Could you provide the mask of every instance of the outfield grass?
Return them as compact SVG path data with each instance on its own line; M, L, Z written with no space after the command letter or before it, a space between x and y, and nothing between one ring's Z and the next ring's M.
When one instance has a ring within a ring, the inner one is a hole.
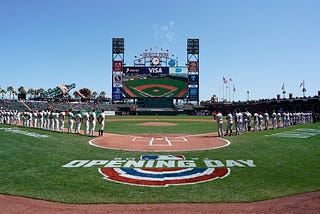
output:
M187 159L194 158L206 158L224 161L229 160L253 160L256 168L241 168L237 167L231 168L231 174L225 178L199 184L158 188L125 185L104 180L98 172L98 167L84 168L65 168L61 166L73 160L110 160L116 158L138 158L148 152L133 152L98 148L90 146L87 142L92 138L73 134L59 133L35 129L19 128L19 129L50 136L46 138L37 138L6 132L0 129L0 193L68 203L156 203L179 202L250 202L320 190L320 169L318 165L320 158L320 134L306 139L267 137L265 135L303 127L316 129L320 130L320 124L311 124L283 129L271 130L247 134L236 137L226 137L232 143L228 147L212 150L189 152L157 152L157 154L183 154ZM116 121L107 123L106 131L116 133L142 133L148 133L169 132L173 130L177 133L204 133L216 128L215 123L206 122L176 121L177 125L167 130L162 127L158 128L136 126L143 121ZM0 128L9 127L1 124Z

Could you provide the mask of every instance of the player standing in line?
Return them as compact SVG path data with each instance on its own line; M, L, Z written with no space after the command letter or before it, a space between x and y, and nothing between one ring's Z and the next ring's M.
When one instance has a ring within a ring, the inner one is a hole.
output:
M54 127L54 131L59 131L59 113L56 111L53 112Z
M96 123L96 116L95 109L93 109L93 110L89 115L89 134L90 136L94 136L94 132Z
M264 120L264 124L265 128L264 130L268 130L269 120L269 115L267 111L268 110L266 110L263 116Z
M273 129L276 129L277 115L275 112L275 110L273 110L273 112L271 116Z
M42 129L43 127L43 112L41 109L40 112L38 114L38 128Z
M230 111L227 115L226 120L227 118L227 127L225 136L226 136L228 135L228 131L229 133L230 131L229 136L233 135L232 134L232 129L233 121L233 117Z
M223 116L221 112L219 110L216 116L217 125L218 129L218 137L223 137Z
M83 118L84 130L84 135L88 135L89 133L89 116L88 112L86 112L83 114Z
M258 129L259 117L258 113L254 113L254 131L257 131Z
M244 112L242 113L243 117L243 131L246 132L248 131L248 126L246 125L248 125L247 121L248 123L247 112Z
M75 133L80 134L80 130L82 117L80 113L80 111L78 111L78 112L75 116L75 127L76 125L75 129Z
M98 133L99 131L99 136L103 136L104 127L105 123L105 116L104 111L103 109L99 115L98 114L97 121L99 125L99 129Z
M68 115L68 132L70 133L74 133L72 131L73 127L74 113L73 115L72 110L69 110Z
M52 131L54 131L54 122L55 124L54 112L52 109L50 113L49 112L50 125L49 129Z
M279 111L277 114L277 128L281 128L281 123L280 125L281 119L281 114Z
M59 114L59 130L60 132L64 132L64 126L65 112L61 111Z
M33 111L32 116L32 121L33 125L32 123L33 128L37 128L37 122L38 116L36 111Z
M26 113L27 123L27 127L31 127L32 118L32 114L31 111Z
M237 125L236 130L237 128L236 132L236 135L240 135L242 133L243 129L243 115L239 109L239 112L237 114Z
M247 116L247 123L248 131L251 131L251 126L252 114L248 111L246 112Z
M258 118L258 125L259 131L262 131L262 123L263 117L260 113L259 115Z

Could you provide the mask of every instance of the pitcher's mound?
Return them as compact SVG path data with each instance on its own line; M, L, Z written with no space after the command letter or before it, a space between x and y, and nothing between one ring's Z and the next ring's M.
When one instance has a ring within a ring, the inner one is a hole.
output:
M165 122L144 122L146 123L141 123L136 125L145 126L174 126L177 124Z

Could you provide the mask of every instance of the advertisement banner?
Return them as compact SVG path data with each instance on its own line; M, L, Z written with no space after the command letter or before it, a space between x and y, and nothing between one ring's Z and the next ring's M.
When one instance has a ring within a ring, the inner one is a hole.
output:
M121 101L123 98L122 91L123 91L122 87L113 87L112 90L112 99L116 101Z
M130 66L128 67L123 67L123 73L126 74L169 74L169 67L138 67Z
M127 66L128 67L123 67L123 73L126 74L140 74L140 68L142 67Z
M198 85L199 83L199 76L197 75L191 74L193 75L189 75L188 77L188 81L190 85Z
M113 74L113 87L122 87L122 73L118 74Z
M185 66L182 66L178 67L170 67L169 70L169 75L172 76L178 76L187 77L188 75L188 68Z
M189 100L192 101L197 101L199 98L199 93L197 92L199 92L198 88L189 88Z
M198 61L189 61L188 66L189 73L190 72L198 72L199 70Z
M123 68L123 62L121 61L113 61L113 72L122 72Z
M144 67L142 68L141 68L144 74L169 74L169 67Z

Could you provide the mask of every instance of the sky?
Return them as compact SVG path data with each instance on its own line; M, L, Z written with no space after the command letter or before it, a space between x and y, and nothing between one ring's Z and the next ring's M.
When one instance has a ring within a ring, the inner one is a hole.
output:
M275 98L277 94L282 94L283 84L287 95L292 92L294 97L302 95L301 82L305 80L306 96L316 96L320 88L320 0L225 0L163 0L159 1L141 0L120 0L116 1L102 0L0 0L0 87L5 89L12 85L16 91L22 85L26 89L53 88L61 84L76 83L76 89L87 88L98 92L105 91L108 97L111 97L112 85L112 38L125 38L125 65L133 65L134 56L141 54L146 49L158 47L167 50L177 57L181 66L187 62L186 44L188 38L200 38L199 58L200 62L199 75L200 100L208 100L214 95L237 101L246 100L249 92L249 99L260 99ZM229 87L237 89L229 94L221 91L230 84L223 85L223 78L232 79Z

